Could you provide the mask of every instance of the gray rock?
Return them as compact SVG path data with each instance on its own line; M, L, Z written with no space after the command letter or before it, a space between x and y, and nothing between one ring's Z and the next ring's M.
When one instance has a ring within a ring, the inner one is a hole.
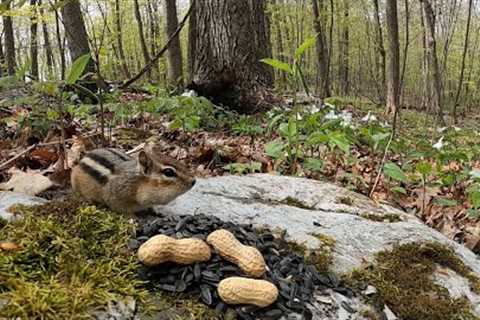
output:
M0 191L0 218L9 221L15 220L19 217L12 214L8 209L12 206L16 204L30 205L34 205L41 204L46 202L46 200L38 197L35 197L20 193L8 191Z

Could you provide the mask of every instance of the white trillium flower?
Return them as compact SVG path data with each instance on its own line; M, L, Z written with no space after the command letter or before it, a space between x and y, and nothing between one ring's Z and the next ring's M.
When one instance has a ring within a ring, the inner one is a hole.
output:
M181 96L186 97L196 97L198 96L196 92L193 90L187 90L189 91L185 91L184 94L183 92Z
M367 115L361 119L362 122L366 122L368 123L370 122L377 121L377 117L374 115L372 115L370 111L369 111Z
M443 148L444 144L443 142L444 136L442 136L439 140L439 141L432 145L433 148L439 150Z

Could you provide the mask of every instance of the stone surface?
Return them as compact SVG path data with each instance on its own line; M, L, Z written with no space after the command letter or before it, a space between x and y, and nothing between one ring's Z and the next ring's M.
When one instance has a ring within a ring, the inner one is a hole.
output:
M397 244L425 241L436 241L450 246L470 268L480 275L480 259L472 252L463 246L447 238L437 231L425 225L416 218L392 207L385 205L377 205L366 197L329 183L300 178L260 174L245 176L226 176L207 179L198 179L194 188L167 206L156 208L159 212L173 214L191 214L202 213L214 215L224 220L239 223L251 223L255 225L287 230L289 238L314 250L321 244L314 234L328 235L336 240L334 251L334 270L341 273L350 271L359 266L366 260L372 259L375 253L388 249ZM379 222L361 217L366 214L385 215L397 215L401 221L397 222Z
M13 215L8 209L13 205L18 204L29 205L33 205L40 204L46 202L46 200L38 197L31 196L21 193L6 191L0 191L0 218L9 221L10 221L15 219L19 217Z

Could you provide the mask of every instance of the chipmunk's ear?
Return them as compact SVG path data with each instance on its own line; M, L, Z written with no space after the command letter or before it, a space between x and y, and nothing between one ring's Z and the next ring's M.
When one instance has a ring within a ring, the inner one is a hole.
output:
M143 149L138 155L138 161L140 168L141 172L144 174L150 174L153 170L153 162L151 159Z

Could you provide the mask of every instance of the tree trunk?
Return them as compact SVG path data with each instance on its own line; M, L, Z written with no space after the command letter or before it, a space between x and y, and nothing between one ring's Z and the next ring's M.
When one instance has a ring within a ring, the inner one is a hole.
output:
M48 75L49 77L53 76L53 72L54 62L52 48L50 42L48 31L48 27L44 19L42 22L42 27L44 42L45 52L47 67ZM39 12L40 16L43 17L44 13L42 6L42 0L38 0Z
M187 80L189 84L193 81L194 71L194 64L196 48L196 28L197 30L196 16L195 7L193 7L192 10L191 14L189 18L188 41L188 64L187 68L188 78Z
M378 97L380 102L385 102L386 74L386 54L384 45L383 40L383 36L382 27L380 19L379 7L378 0L373 0L374 7L375 11L375 31L376 38L375 42L376 48L378 55L375 56L375 63L377 72L375 77L377 82Z
M79 0L72 0L64 3L62 7L62 16L69 50L72 61L74 61L81 56L90 53L88 38L82 14ZM94 72L95 69L93 61L90 62L85 71Z
M276 39L277 49L276 47L277 55L277 59L282 61L286 61L283 37L281 27L281 13L279 13L280 9L279 5L278 5L276 0L272 0L272 4L274 7L273 12L273 16L274 30ZM287 81L285 72L278 70L276 76L277 79L279 79L279 88L283 88L286 85Z
M340 91L341 95L345 96L349 94L350 87L349 80L349 0L343 0L343 18L341 24L339 43L339 69Z
M135 15L137 22L139 32L139 36L143 55L145 63L145 65L149 63L150 61L150 57L146 43L144 34L142 18L141 15L138 0L134 0L134 7ZM151 80L151 72L150 69L147 73L147 77Z
M8 75L14 75L15 73L16 66L15 47L15 43L13 31L13 27L12 18L6 15L3 18L3 22L5 38L4 40L5 44L5 51L7 66ZM2 4L7 6L6 7L8 11L10 8L10 0L2 0Z
M64 80L65 78L66 67L65 48L64 42L62 42L62 38L60 30L60 26L58 10L56 8L55 11L55 25L56 35L57 45L59 50L60 60L60 72L61 80ZM57 0L55 0L55 5L57 5Z
M30 48L31 70L31 74L34 79L39 80L38 56L38 40L37 33L38 35L37 10L37 0L30 0L30 4L33 13L31 18L30 31Z
M465 63L467 53L468 49L469 35L470 31L471 17L473 5L473 0L469 0L469 5L467 21L465 38L463 52L462 57L461 70L460 74L459 81L455 98L454 103L453 115L455 124L459 123L458 122L457 115L457 108L463 84L464 77Z
M441 125L445 125L444 114L443 116L442 93L442 84L439 64L436 50L435 27L435 16L431 4L428 0L421 0L423 12L425 20L427 54L430 68L432 72L433 82L433 86L432 107L436 110L439 121Z
M122 35L121 21L120 6L120 0L115 0L114 15L115 19L116 37L117 45L120 58L123 71L126 78L129 79L131 76L128 67L123 46Z
M312 0L313 13L314 19L314 28L316 35L316 42L317 64L317 76L319 80L317 90L320 98L324 98L330 96L329 76L328 57L328 50L326 47L326 38L320 14L317 0Z
M183 71L182 56L179 36L177 35L174 39L170 46L168 50L168 77L169 85L173 88L179 88L183 86ZM175 32L178 26L178 21L176 4L176 0L165 0L166 14L166 25L167 37L170 38Z
M5 57L3 49L3 41L1 33L0 36L0 77L3 77L6 72L5 65Z
M399 111L400 89L400 61L399 38L398 26L397 5L396 0L387 0L386 5L386 16L388 35L389 61L388 75L387 98L387 112L394 115Z
M196 5L197 28L196 33L197 47L194 66L194 87L202 94L211 98L215 102L225 104L241 112L251 112L262 102L256 93L273 84L272 68L260 62L260 59L271 57L271 49L265 22L265 0L204 0L201 5Z
M403 53L403 59L401 75L400 82L400 86L401 104L403 104L403 100L402 98L404 90L404 81L407 62L408 55L408 51L410 39L409 25L410 21L409 0L404 0L405 14L405 41Z

